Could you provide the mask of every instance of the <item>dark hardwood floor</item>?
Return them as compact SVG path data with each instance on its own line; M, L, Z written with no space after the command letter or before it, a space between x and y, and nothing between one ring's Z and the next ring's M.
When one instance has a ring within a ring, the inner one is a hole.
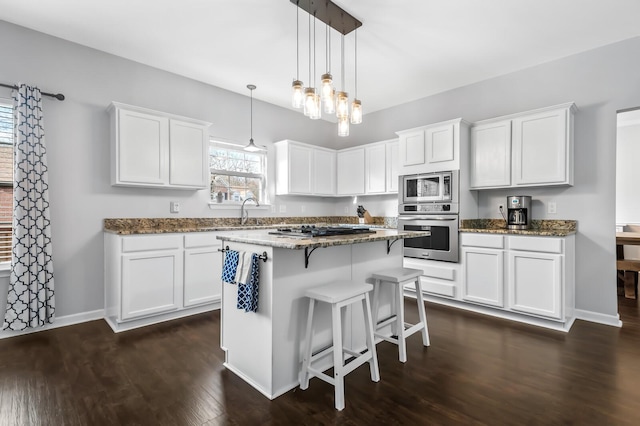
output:
M366 364L346 377L346 409L340 413L334 409L332 386L313 378L307 391L294 390L271 401L222 366L223 353L219 346L219 311L115 335L103 320L11 338L0 341L0 425L256 425L389 424L588 425L640 425L640 319L637 300L619 300L624 327L620 329L577 320L569 335L434 305L427 304L432 346L423 349L419 335L409 338L407 364L398 363L396 347L386 342L378 344L381 382L371 383ZM414 299L406 301L409 321L418 320Z

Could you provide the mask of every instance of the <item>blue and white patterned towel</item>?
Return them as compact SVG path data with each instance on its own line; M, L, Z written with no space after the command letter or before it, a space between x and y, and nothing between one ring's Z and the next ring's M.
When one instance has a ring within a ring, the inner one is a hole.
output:
M238 289L237 308L246 310L244 312L257 312L258 308L259 271L259 256L254 253L251 256L250 272L247 283L238 283Z
M225 256L222 273L222 281L228 283L235 284L235 278L238 265L239 253L233 250L228 250L225 252Z

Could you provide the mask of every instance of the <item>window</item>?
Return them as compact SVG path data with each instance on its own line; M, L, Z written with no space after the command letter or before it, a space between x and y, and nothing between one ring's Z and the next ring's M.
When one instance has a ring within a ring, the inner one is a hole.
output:
M211 140L209 160L211 177L210 183L211 203L240 203L248 197L252 197L262 204L266 204L266 154L259 152L245 152L240 146L219 141Z
M0 98L0 264L11 261L12 239L12 221L13 199L13 157L14 127L13 108L11 100Z

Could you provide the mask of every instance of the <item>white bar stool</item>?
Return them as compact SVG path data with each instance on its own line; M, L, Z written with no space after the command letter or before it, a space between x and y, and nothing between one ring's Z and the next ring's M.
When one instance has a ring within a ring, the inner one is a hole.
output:
M422 330L422 338L424 346L430 346L427 321L423 298L420 286L419 277L423 274L422 270L400 267L374 273L372 277L375 281L373 300L374 336L395 344L399 346L399 359L402 363L407 361L406 348L406 338L418 331ZM405 323L404 318L404 297L403 290L404 284L413 281L415 285L420 323L414 324ZM378 318L379 302L379 297L382 283L389 283L394 287L395 299L395 312L389 317L380 321ZM379 329L392 323L393 331L397 337L389 337L377 332Z
M309 298L309 307L302 367L299 380L301 390L307 389L311 378L317 377L335 387L335 406L337 410L341 410L345 407L344 388L344 376L366 362L369 362L372 381L376 382L380 381L378 362L373 333L373 326L369 293L374 288L371 284L348 281L338 281L307 290L305 296ZM363 353L357 352L344 348L342 337L342 307L362 301L365 323L366 342L367 350ZM314 307L319 302L329 303L332 308L332 323L333 345L315 354L311 353L313 347L312 342ZM331 377L314 367L313 363L325 357L333 353L333 363L334 375ZM344 360L345 352L355 358L345 366Z

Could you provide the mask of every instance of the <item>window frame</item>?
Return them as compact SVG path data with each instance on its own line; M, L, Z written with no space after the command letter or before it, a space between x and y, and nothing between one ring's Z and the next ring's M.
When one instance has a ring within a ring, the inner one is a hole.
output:
M256 173L226 170L227 169L215 169L209 165L209 201L208 203L211 208L218 207L226 208L242 205L243 199L236 201L230 199L217 202L211 188L212 178L213 174L257 179L261 179L261 192L258 196L260 204L258 208L263 207L268 207L270 203L268 198L267 181L267 151L249 152L244 151L244 146L237 143L214 137L210 137L209 141L208 160L210 165L211 149L222 149L230 151L234 151L245 154L256 155L260 157L261 169L261 173ZM251 208L256 208L255 204L251 204Z
M9 188L13 189L15 185L15 181L13 177L13 151L15 148L15 110L14 103L12 99L0 96L0 105L10 108L11 119L13 128L8 132L3 132L3 136L9 134L10 142L1 142L2 145L12 145L11 166L11 170L12 178L11 182L5 181L0 182L0 186L4 188ZM7 270L10 270L11 264L11 260L12 246L9 249L9 260L0 260L0 277L4 277ZM12 242L13 234L13 208L11 204L10 210L11 209L10 231L11 235L10 241Z

